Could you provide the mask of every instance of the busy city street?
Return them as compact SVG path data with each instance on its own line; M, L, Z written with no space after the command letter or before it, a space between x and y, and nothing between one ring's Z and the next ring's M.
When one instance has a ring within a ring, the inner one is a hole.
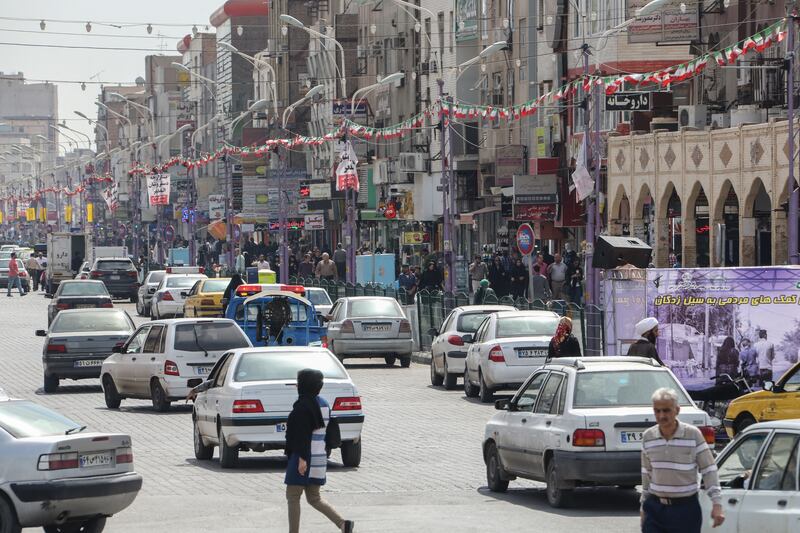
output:
M488 492L481 447L484 425L494 411L494 406L465 398L462 390L448 391L430 386L428 367L414 362L410 369L387 368L381 359L373 359L346 364L363 399L365 414L363 459L358 469L342 467L337 451L333 452L323 493L346 517L352 517L362 532L459 531L529 531L532 523L541 531L636 531L638 526L638 492L613 489L589 489L582 491L573 509L555 510L548 507L542 484L517 480L505 495ZM126 432L132 436L135 468L144 478L143 488L132 506L109 520L105 531L131 533L146 531L286 531L285 458L277 452L243 454L239 467L233 470L220 470L216 457L210 462L197 462L192 453L191 406L177 401L168 413L156 413L149 401L127 400L119 411L106 409L98 380L64 381L56 394L42 393L41 342L32 333L46 326L46 301L39 293L21 299L9 299L0 316L0 332L4 339L2 387L13 397L29 399L52 408L93 430ZM325 518L306 507L304 517L305 531L326 531ZM114 302L135 317L134 304Z

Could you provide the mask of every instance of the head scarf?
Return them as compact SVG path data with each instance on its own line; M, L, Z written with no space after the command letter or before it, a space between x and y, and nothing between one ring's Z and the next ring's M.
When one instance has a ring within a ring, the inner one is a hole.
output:
M572 320L568 317L562 317L559 322L555 333L552 339L553 346L555 351L558 352L561 344L568 338L572 331Z
M479 285L484 288L489 286L490 284L490 283L487 279L483 278L485 279L480 280Z
M651 331L658 326L658 320L653 317L648 317L638 322L635 326L635 333L639 336L647 339L653 341L648 337L644 335Z
M297 386L299 397L293 407L305 409L312 418L312 424L315 430L321 428L325 425L317 398L323 386L323 374L319 370L313 369L303 369L298 372L297 379Z

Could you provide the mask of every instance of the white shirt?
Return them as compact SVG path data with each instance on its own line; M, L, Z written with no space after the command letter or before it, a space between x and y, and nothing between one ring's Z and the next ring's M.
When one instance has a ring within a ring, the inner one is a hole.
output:
M773 342L766 339L761 339L753 345L757 352L758 358L758 364L760 369L768 369L772 368L772 361L774 358L774 346Z
M262 261L258 261L257 263L257 267L260 269L270 269L270 263L266 260Z

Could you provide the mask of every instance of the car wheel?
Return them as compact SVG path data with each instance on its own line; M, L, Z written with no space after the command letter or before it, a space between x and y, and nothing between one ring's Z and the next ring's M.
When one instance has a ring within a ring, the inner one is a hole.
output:
M159 412L165 412L169 410L171 403L159 381L156 379L151 380L151 399L154 409Z
M447 364L446 355L444 359L444 363L443 372L444 370L443 380L444 386L446 390L454 390L457 386L457 375L449 373Z
M56 392L59 386L59 377L45 374L44 377L44 392L49 393Z
M746 428L757 422L750 414L741 414L736 420L733 425L734 435L737 435L742 432Z
M387 366L394 366L396 359L396 357L394 356L387 356L384 358Z
M45 533L99 533L104 530L107 518L103 516L101 517L97 517L85 521L65 523L66 524L46 526L44 528Z
M404 356L400 357L400 363L402 368L409 368L411 364L411 357L409 354L408 356Z
M225 440L221 425L218 430L219 448L220 466L223 468L231 468L235 467L238 461L239 449L236 447L230 447Z
M565 489L559 488L560 478L554 459L551 459L547 465L546 482L546 494L549 505L555 508L560 508L568 506L571 500L573 491L569 489Z
M194 449L194 453L197 460L210 460L213 455L213 451L214 447L209 445L204 444L202 437L200 434L197 422L193 416L193 429Z
M357 467L360 465L361 457L361 438L357 442L353 441L343 441L341 447L342 463L347 467Z
M432 386L441 386L443 383L443 377L436 373L435 364L435 357L431 353L430 370L430 378Z
M4 496L0 493L0 533L17 533L21 532L21 527L18 522L14 508Z
M479 372L479 397L482 403L488 403L492 401L494 397L494 391L490 388L486 384L481 372Z
M102 382L103 386L104 396L106 406L110 409L119 409L122 399L119 395L114 382L110 375L106 374L103 378Z
M130 295L130 302L133 303L138 303L138 294L134 294L136 293Z
M479 391L478 387L471 384L468 378L468 372L465 368L464 379L464 389L465 395L469 398L473 398L477 396Z
M487 448L486 455L486 465L487 485L492 492L506 492L509 484L508 480L503 479L503 471L495 443L490 443Z

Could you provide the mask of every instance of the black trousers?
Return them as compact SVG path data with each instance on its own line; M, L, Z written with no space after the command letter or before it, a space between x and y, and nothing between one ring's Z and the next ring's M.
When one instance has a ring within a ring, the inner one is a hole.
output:
M642 508L645 516L642 525L642 533L700 533L702 525L702 511L698 500L696 496L671 505L662 504L657 497L650 496L644 502Z

